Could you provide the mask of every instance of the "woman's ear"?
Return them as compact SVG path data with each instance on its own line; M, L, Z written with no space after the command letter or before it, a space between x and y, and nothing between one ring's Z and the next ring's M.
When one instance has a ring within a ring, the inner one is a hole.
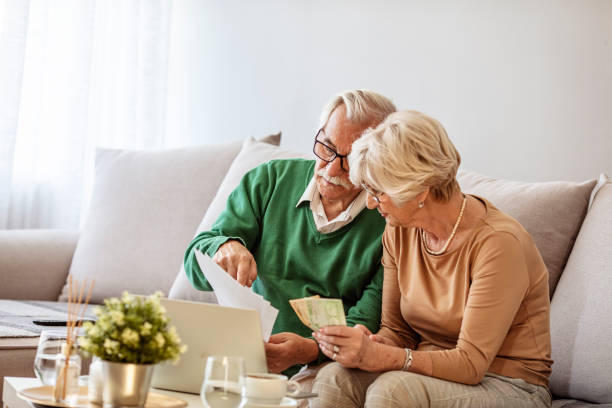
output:
M423 207L428 196L430 191L430 189L428 186L425 190L417 195L416 198L419 208L421 208Z

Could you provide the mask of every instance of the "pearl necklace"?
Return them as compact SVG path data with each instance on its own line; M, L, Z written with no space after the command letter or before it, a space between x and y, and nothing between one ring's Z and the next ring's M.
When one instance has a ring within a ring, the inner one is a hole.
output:
M439 255L444 254L453 239L455 235L463 215L467 200L466 196L464 195L459 215L451 233L441 250L437 251L433 251L428 248L425 232L422 228L421 230L421 234L424 245L425 250L431 255Z

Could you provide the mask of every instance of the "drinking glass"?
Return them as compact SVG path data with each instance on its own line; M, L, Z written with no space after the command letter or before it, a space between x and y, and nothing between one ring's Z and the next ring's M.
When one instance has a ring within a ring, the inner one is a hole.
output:
M66 339L66 328L62 329L49 329L41 331L34 362L34 371L37 378L45 385L55 385L55 364L56 358L61 352L61 347Z
M225 356L208 356L205 368L205 375L200 394L205 407L216 408L241 408L246 402L243 396L245 385L245 367L243 357Z

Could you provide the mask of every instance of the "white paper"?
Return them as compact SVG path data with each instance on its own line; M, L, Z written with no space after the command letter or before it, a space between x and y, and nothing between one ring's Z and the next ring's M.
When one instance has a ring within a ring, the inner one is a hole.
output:
M278 309L274 308L270 303L260 295L253 292L250 288L241 285L225 271L219 266L207 255L197 250L195 252L197 261L208 282L210 283L216 295L219 304L223 306L254 310L259 312L263 339L267 342L271 334L274 323L278 314Z

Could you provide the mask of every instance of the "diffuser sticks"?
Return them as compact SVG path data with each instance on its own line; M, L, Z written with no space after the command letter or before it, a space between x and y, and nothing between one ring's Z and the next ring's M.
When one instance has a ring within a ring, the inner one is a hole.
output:
M71 358L76 352L76 339L85 311L90 300L94 284L93 279L90 285L86 296L84 296L88 283L86 279L81 285L69 275L68 280L67 326L66 341L62 344L61 353L57 356L55 365L56 379L54 390L54 399L56 402L65 401L72 396L78 396L78 378L80 374L80 358Z

